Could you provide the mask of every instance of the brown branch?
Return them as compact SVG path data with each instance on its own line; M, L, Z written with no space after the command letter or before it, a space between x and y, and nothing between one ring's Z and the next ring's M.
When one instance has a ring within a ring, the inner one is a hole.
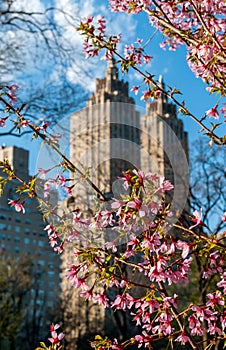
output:
M166 96L176 104L185 115L187 115L197 123L202 129L206 131L206 134L212 138L214 142L219 143L217 144L222 144L224 143L223 138L222 138L218 136L211 130L207 127L185 107L183 103L181 103L176 99L173 97L173 93L169 93L162 88L152 77L151 75L148 75L143 72L133 64L133 65L130 66L141 75L145 80L146 81L154 85L162 94ZM116 49L111 47L108 42L101 37L101 38L96 35L92 32L91 32L86 33L86 34L97 41L100 45L100 49L104 48L110 51L120 58L121 62L128 63L128 60L126 59L120 54L116 51ZM218 142L215 141L217 140Z
M76 172L84 178L88 183L100 196L104 201L108 200L105 196L103 192L78 168L63 154L61 152L51 141L51 139L48 140L47 136L43 134L39 131L31 124L29 124L30 129L43 140L68 164L73 170L75 172ZM22 120L24 120L23 116L20 114L19 110L16 109L1 97L0 96L0 101L2 101L8 109L12 111Z
M226 245L219 242L219 240L211 238L210 238L207 236L200 234L198 234L191 230L182 226L177 224L173 224L174 227L178 228L187 232L193 236L197 237L195 238L201 239L209 243L215 244L216 245L222 248L226 249Z

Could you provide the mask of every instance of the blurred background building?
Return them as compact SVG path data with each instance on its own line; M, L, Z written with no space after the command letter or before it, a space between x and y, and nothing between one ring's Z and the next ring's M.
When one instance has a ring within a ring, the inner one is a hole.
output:
M2 322L0 321L1 332L0 343L0 349L17 349L30 350L35 348L47 336L49 327L51 323L56 315L56 307L59 307L59 300L61 280L60 279L60 259L50 246L48 240L47 233L43 230L46 225L43 221L42 216L38 209L39 202L35 199L26 199L25 204L25 214L16 211L15 208L8 205L8 199L17 199L20 195L15 191L19 183L16 179L12 179L6 186L0 199L0 238L1 268L0 305ZM18 177L26 181L32 178L28 174L29 151L14 146L8 147L1 146L0 151L0 160L8 159ZM0 176L4 178L6 174L1 171ZM12 312L12 320L8 317ZM5 330L12 328L8 333ZM4 280L8 282L4 286ZM23 275L20 271L24 271Z

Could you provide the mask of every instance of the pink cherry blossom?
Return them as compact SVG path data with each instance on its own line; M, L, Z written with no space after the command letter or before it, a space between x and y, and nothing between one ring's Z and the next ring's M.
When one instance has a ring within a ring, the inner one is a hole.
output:
M38 171L39 174L42 174L39 176L41 177L39 178L44 180L46 177L47 172L48 174L48 170L45 170L41 168L39 168Z
M0 118L0 127L6 127L5 121L9 118L7 117L3 117L5 118Z
M17 102L17 99L15 91L19 89L18 85L14 84L13 84L9 86L8 86L10 101L11 106L12 104Z
M94 17L90 15L88 17L84 18L83 22L87 24L89 24L93 22Z
M45 134L47 131L47 127L51 125L51 122L43 121L42 126L41 124L40 130L41 128L44 132Z
M219 114L217 110L218 105L216 105L216 106L212 108L207 111L206 110L206 114L210 117L212 117L216 119L219 119Z
M212 306L214 307L216 305L224 305L224 300L223 300L220 292L216 292L215 295L210 293L207 294L207 296L209 300L209 301L206 302L206 306Z
M138 84L137 86L133 86L130 91L134 92L135 94L136 95L137 95L140 87Z
M51 332L51 337L53 338L48 338L48 340L53 344L57 344L55 345L60 346L60 343L63 338L64 338L64 334L62 333L61 333L58 335L56 331L52 331L54 332Z
M118 177L119 179L124 181L123 187L124 187L126 191L129 187L130 185L131 187L133 183L133 179L132 179L133 177L131 173L132 172L126 172L123 177Z
M226 222L226 212L225 212L222 217L223 218L221 218L223 222Z
M226 272L224 272L222 276L221 277L220 283L219 281L217 284L217 285L219 288L223 288L223 293L226 294Z
M134 208L132 209L138 210L139 214L140 217L144 217L147 213L148 215L149 210L147 205L143 205L141 200L137 197L135 197L134 196L133 201L131 201L127 202L127 206L130 208Z
M122 295L117 295L117 296L111 306L112 307L114 307L116 309L121 309L123 310L130 309L133 305L135 301L134 298L127 293L126 293Z
M150 173L146 173L146 174L142 171L134 169L133 172L136 176L137 174L137 176L139 180L139 184L142 185L143 185L145 180L150 178L153 175Z
M165 180L165 178L164 177L160 177L160 189L166 191L168 191L174 188L174 187L169 180Z
M53 323L50 327L50 332L56 331L59 327L60 329L60 325L59 324L55 324L55 326Z
M87 226L89 224L90 220L89 218L85 219L84 219L81 217L82 213L83 212L78 211L77 212L73 212L73 222L76 224L81 224Z
M190 230L199 225L202 225L203 227L202 216L202 208L199 213L196 209L193 213L193 214L195 218L192 219L193 222L195 222L195 224L189 227Z
M150 62L152 58L152 56L146 55L143 56L144 62L145 64L146 62L146 64Z
M102 306L107 307L109 306L109 299L107 297L105 292L102 294L96 294L95 301L94 299L95 303L96 303L100 305L104 305Z
M8 199L8 204L12 207L14 207L17 212L21 212L22 210L23 214L25 214L25 210L24 205L25 201L24 200L20 202L22 203L18 203L20 200L20 198L14 200Z
M178 336L175 340L175 341L179 342L183 345L184 345L188 342L190 342L190 338L187 336L186 335L186 334L183 330L181 334L181 335Z

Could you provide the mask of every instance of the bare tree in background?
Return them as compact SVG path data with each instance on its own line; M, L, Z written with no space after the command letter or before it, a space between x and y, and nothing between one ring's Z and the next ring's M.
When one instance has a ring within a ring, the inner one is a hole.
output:
M78 11L75 5L74 12L67 12L67 9L63 10L56 7L46 7L45 2L33 2L37 7L33 8L31 3L26 5L20 0L3 0L0 4L0 19L1 23L0 30L0 70L1 74L0 83L0 87L7 86L15 82L20 88L18 92L18 101L25 101L23 108L23 115L30 119L38 121L46 119L55 121L62 117L71 113L82 106L87 97L83 88L79 85L82 81L81 70L82 54L78 49L73 40L76 35L75 27L79 20ZM14 127L9 130L2 130L0 136L8 135L19 136ZM68 68L72 69L76 75L77 81L73 82L68 77ZM88 74L88 72L84 72L86 68L82 66L83 74Z
M0 326L0 349L14 349L18 337L23 326L24 315L26 312L26 307L24 303L24 300L27 296L31 288L31 280L30 261L24 257L22 257L16 261L11 257L6 255L5 252L1 250L0 265L0 307L1 311Z
M190 202L191 212L202 209L203 221L207 226L211 228L212 232L221 232L225 227L225 223L220 216L226 211L225 202L226 204L226 195L224 191L226 183L226 170L225 166L226 154L223 147L217 147L213 144L212 147L208 147L205 139L200 139L195 142L191 149L190 162Z

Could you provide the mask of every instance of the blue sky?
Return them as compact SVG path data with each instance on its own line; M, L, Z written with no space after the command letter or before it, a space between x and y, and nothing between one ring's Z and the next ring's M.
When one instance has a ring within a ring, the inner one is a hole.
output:
M196 78L189 68L185 58L186 52L184 47L179 48L176 52L161 49L159 45L161 41L161 35L156 33L146 48L146 52L154 57L150 65L144 68L157 77L162 74L165 83L173 87L176 86L183 94L182 99L186 101L186 106L190 109L192 113L198 117L202 117L205 111L212 107L217 102L217 98L209 95L206 90L206 86L201 80ZM100 14L105 16L107 20L107 26L109 34L115 34L122 33L122 45L126 43L134 43L139 38L143 38L145 43L152 34L154 30L149 24L146 14L140 14L136 16L128 15L120 13L111 13L107 1L86 0L82 1L71 0L43 1L31 0L28 5L33 9L43 9L47 3L55 5L82 18L90 14L95 15ZM81 56L79 59L81 74L78 78L75 66L69 66L67 72L67 79L82 85L91 93L94 89L95 83L95 79L103 77L106 65L105 61L99 59L101 58L86 60ZM66 27L62 39L63 40L69 40L72 46L74 44L79 54L82 50L82 39L73 27L69 27L62 16L58 12L55 21ZM25 148L31 150L31 170L34 166L35 158L33 155L37 154L39 146L37 141L31 144L29 135L20 139L19 138L5 137L3 142L9 145L14 144ZM182 117L185 127L189 134L190 143L198 137L199 126L187 117ZM36 81L43 76L38 76L36 71L32 65L32 62L28 56L27 75L31 81L38 82ZM60 67L54 66L50 66L43 64L47 75L53 79L58 79ZM129 81L130 86L140 84L140 78L132 70L122 78ZM131 91L131 95L135 98L138 106L145 106L138 94L137 98ZM11 75L11 80L16 83L22 78L15 73ZM23 8L27 6L27 2L23 0L18 0L17 3ZM83 72L88 69L90 73L89 77Z

